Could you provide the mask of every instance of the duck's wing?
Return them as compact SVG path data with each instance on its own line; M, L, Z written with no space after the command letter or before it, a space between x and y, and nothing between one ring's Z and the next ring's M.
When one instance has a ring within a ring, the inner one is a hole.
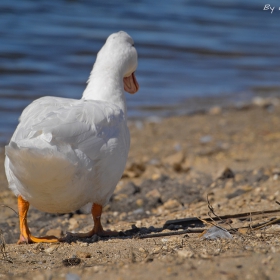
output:
M27 143L38 137L51 144L59 146L65 144L70 145L74 149L78 149L86 153L91 158L95 158L94 153L98 150L111 139L117 138L117 137L125 123L124 114L122 110L117 106L107 102L99 101L91 101L77 100L53 97L44 97L33 102L24 110L20 118L20 122L11 140L21 146L26 146Z

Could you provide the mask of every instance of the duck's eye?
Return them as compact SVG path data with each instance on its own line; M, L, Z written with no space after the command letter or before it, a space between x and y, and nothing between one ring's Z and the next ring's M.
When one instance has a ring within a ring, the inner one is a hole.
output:
M134 47L134 44L131 45Z

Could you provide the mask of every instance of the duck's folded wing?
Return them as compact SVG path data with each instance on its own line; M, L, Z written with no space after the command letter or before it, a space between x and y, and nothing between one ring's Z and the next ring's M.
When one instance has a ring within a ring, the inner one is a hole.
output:
M12 140L18 140L28 138L28 135L32 128L32 126L39 123L50 115L54 115L58 111L64 108L70 108L75 105L81 101L77 100L64 98L46 96L48 97L43 97L36 100L26 107L23 112L19 119L20 123L18 127L13 136Z

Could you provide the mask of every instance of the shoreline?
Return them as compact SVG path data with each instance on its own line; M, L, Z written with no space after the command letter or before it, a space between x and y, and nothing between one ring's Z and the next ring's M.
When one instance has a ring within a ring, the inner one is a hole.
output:
M129 120L144 120L152 116L165 118L175 116L190 115L202 113L206 113L213 107L219 107L224 110L233 109L237 109L253 105L256 105L256 100L261 99L268 102L274 100L280 100L280 88L277 86L273 87L256 87L251 89L251 90L239 92L222 94L206 96L204 95L184 98L179 102L167 105L153 104L155 105L132 106L128 106L128 113L131 113ZM138 112L138 114L130 112Z
M247 107L256 106L274 105L280 102L280 95L277 91L278 87L272 87L271 89L267 88L257 90L249 92L243 92L232 94L204 96L191 97L184 99L180 102L168 105L164 105L128 106L128 123L139 122L158 122L162 119L179 116L187 116L199 114L208 114L212 109L221 111L236 110L240 110ZM17 121L13 130L2 132L0 130L0 149L8 143L18 123ZM22 112L20 112L19 117Z

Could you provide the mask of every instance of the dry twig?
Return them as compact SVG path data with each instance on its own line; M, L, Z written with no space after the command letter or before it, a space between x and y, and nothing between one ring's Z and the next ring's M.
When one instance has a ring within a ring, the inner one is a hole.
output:
M204 222L219 221L220 219L224 220L231 219L244 219L248 218L252 219L252 217L258 217L260 216L262 218L279 213L280 213L279 209L275 210L268 210L251 212L247 212L236 214L225 215L217 217L211 217L213 218L206 217L201 219L196 217L186 218L173 220L169 220L164 224L163 228L167 228L171 225L180 225L186 227L190 226L190 224L199 223L203 220Z
M15 211L17 210L15 210L11 207L7 205L3 204L1 205L0 206L2 207L6 207L10 209L19 217L19 214Z
M159 233L151 234L147 234L136 236L135 238L143 239L146 238L161 237L170 236L186 234L191 233L201 233L205 230L202 228L195 228L191 229L188 229L179 231L171 232Z
M211 213L218 219L223 223L225 223L230 226L231 230L234 232L237 230L235 229L231 226L229 222L227 222L225 221L229 219L223 220L225 219L223 219L214 212L214 209L210 202L208 196L209 198L209 194L207 194L207 199L208 207L210 211L209 213L208 211L208 214L210 218L211 220L212 218L213 223L213 225L222 230L227 231L225 228L218 226L220 225L215 224L213 219L210 213Z
M0 228L0 252L2 253L3 257L3 259L1 260L7 261L11 263L13 263L13 261L12 260L8 258L8 256L6 252L6 245L5 240L3 234L3 232Z
M265 227L269 225L270 225L280 222L280 218L276 218L272 220L264 223L260 225L255 225L257 226L253 227L253 230L257 230Z

